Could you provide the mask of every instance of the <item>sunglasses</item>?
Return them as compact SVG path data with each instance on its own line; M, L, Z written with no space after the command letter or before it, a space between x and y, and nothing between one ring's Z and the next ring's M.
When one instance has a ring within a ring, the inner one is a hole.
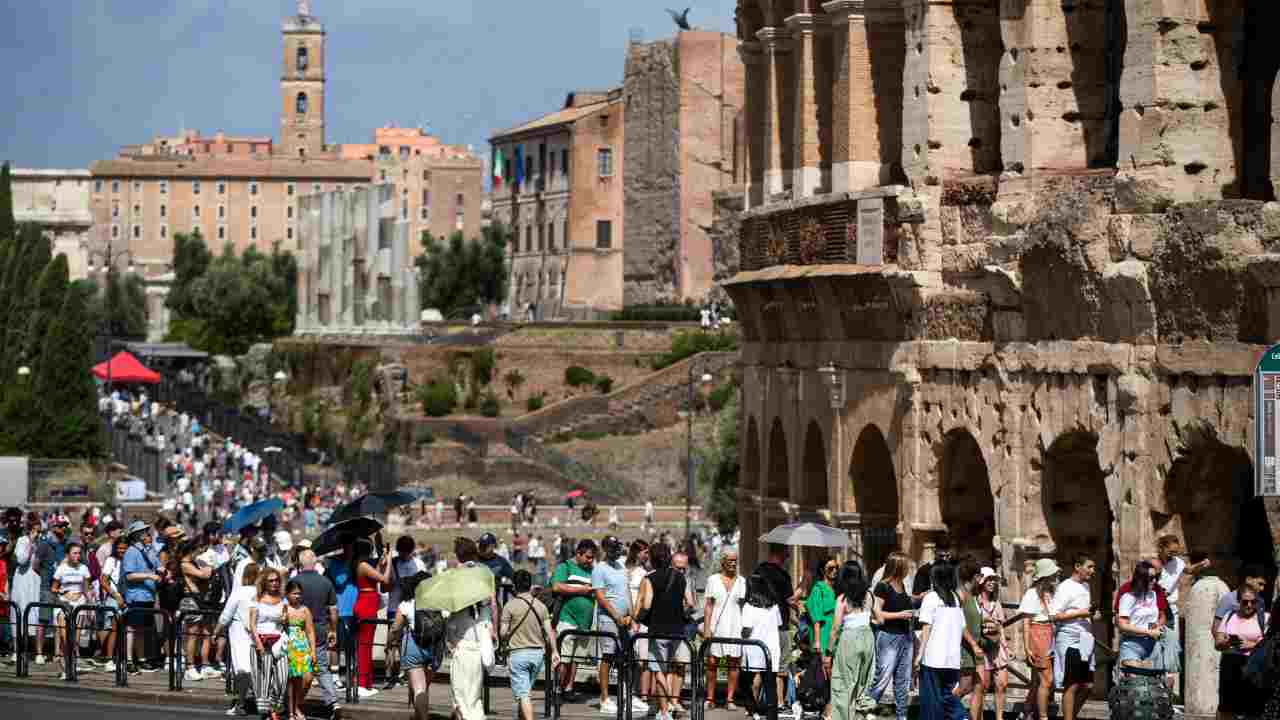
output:
M1240 606L1255 606L1258 604L1256 600L1243 600L1239 602Z

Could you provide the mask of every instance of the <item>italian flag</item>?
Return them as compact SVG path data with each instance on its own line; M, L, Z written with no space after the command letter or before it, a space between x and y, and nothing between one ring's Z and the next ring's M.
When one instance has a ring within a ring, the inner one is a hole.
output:
M501 186L503 178L503 157L500 149L496 149L495 153L493 169L493 187L497 188Z

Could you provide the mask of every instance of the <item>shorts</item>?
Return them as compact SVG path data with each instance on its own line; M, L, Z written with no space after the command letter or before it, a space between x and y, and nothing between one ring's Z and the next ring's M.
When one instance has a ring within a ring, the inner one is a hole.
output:
M57 596L48 588L42 588L40 592L40 602L46 604L58 604L62 600ZM39 618L38 622L42 625L50 625L53 621L54 614L52 608L41 607L38 613Z
M127 603L128 609L125 616L126 626L133 628L144 628L150 625L154 626L154 612L135 612L135 610L145 610L154 611L155 607L153 601L131 601Z
M1052 668L1052 645L1054 633L1053 624L1032 622L1029 627L1029 631L1025 640L1029 665L1033 668L1044 671Z
M563 634L571 630L575 631L579 629L575 625L562 621L556 628L560 653L566 662L574 662L595 658L590 654L595 645L594 638L588 636L572 635L567 637Z
M517 702L530 697L535 680L541 672L545 661L545 654L542 649L522 648L511 651L508 660L509 675L513 697Z
M1150 661L1150 666L1154 668L1161 668L1162 664L1158 662L1157 653L1157 641L1153 638L1147 637L1125 636L1121 639L1119 650L1119 658L1120 663L1129 662L1145 662Z
M678 671L672 665L679 663L689 663L691 659L688 643L683 641L651 638L649 642L649 670L653 672L660 672L669 673Z
M1066 650L1063 660L1063 687L1069 687L1073 685L1086 685L1093 683L1094 672L1089 661L1082 658L1078 648L1071 647Z
M619 641L612 638L594 637L596 654L601 657L610 656L615 656L618 652ZM611 617L607 615L598 615L596 622L596 631L610 633L620 640L623 636L623 632L618 627Z
M184 596L180 601L178 608L179 611L185 613L196 613L200 612L201 608L199 604L194 597ZM193 622L184 624L195 624L203 621L203 618L196 618Z
M429 670L433 672L439 669L440 660L430 648L423 648L417 644L410 633L406 633L402 636L401 647L401 668L405 671L417 669Z

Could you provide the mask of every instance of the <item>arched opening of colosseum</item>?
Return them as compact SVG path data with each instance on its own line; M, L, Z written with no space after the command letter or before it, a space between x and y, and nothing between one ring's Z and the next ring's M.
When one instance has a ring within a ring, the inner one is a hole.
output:
M1060 54L1068 54L1071 60L1069 77L1049 78L1059 88L1070 87L1076 106L1062 114L1061 120L1078 128L1084 144L1084 156L1088 167L1099 168L1114 167L1117 158L1120 109L1119 85L1127 39L1127 20L1123 3L1074 3L1062 2L1068 46L1051 48Z
M1280 18L1280 5L1272 0L1248 0L1243 3L1206 3L1207 17L1197 24L1197 32L1211 38L1215 56L1211 63L1208 58L1192 60L1191 67L1197 70L1217 71L1219 83L1226 106L1226 120L1236 167L1235 180L1222 188L1223 196L1260 200L1275 200L1271 178L1272 128L1272 96L1277 74L1280 69L1280 46L1271 37ZM1215 109L1211 100L1203 107L1206 113ZM1214 163L1211 158L1202 160L1200 166Z
M822 430L816 421L810 421L806 429L804 453L801 463L802 469L800 495L800 501L806 510L814 510L831 509L828 497L827 456ZM806 572L812 572L818 562L825 560L829 553L826 548L803 548L800 554Z
M766 481L766 495L770 498L785 499L790 497L789 478L789 469L786 436L781 419L775 418L771 428L769 443L768 474Z
M941 466L941 510L942 518L957 554L971 554L985 564L992 564L995 529L995 508L987 465L978 442L967 430L959 429L950 432L945 436Z
M1041 495L1042 509L1055 550L1056 560L1064 570L1070 571L1078 554L1087 554L1099 567L1091 583L1091 597L1110 598L1117 586L1116 578L1127 573L1127 568L1117 568L1114 538L1114 518L1105 481L1107 474L1101 467L1097 452L1098 436L1094 433L1078 430L1061 434L1043 455ZM1094 623L1094 636L1100 640L1110 638L1113 629L1111 603L1099 602L1102 618ZM1100 675L1096 680L1096 687L1105 688L1105 676Z
M1268 573L1269 585L1274 583L1275 572L1271 530L1261 499L1255 496L1253 463L1244 448L1225 444L1210 425L1198 425L1183 429L1182 442L1165 477L1166 512L1153 512L1153 526L1157 536L1169 533L1182 536L1187 552L1204 552L1214 559L1214 565L1228 581L1245 564L1261 565Z
M954 21L958 27L961 44L962 78L963 84L959 94L959 101L967 106L969 125L967 142L972 172L976 174L997 173L1003 170L1001 147L1001 128L999 67L1003 51L998 0L990 0L981 4L953 4ZM954 86L941 89L943 93L956 93ZM954 149L947 154L956 156Z
M860 433L855 443L849 467L849 488L852 510L858 517L858 530L854 536L855 548L865 561L869 573L882 565L888 554L898 547L897 526L900 509L897 484L892 455L883 435L877 426L869 424Z
M740 485L754 492L764 492L760 470L758 428L755 418L751 417L748 421L744 442L745 451L743 457L740 474Z

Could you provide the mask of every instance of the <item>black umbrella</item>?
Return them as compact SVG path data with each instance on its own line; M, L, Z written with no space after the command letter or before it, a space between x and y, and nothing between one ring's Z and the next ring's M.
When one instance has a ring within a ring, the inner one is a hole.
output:
M391 509L420 501L424 497L420 492L400 490L391 492L373 493L367 494L336 509L330 517L330 523L336 523L350 519L373 515L383 515Z
M350 535L356 538L366 538L380 531L383 527L382 523L371 517L354 517L335 524L326 529L312 544L312 551L319 556L341 549L340 538L344 535Z

